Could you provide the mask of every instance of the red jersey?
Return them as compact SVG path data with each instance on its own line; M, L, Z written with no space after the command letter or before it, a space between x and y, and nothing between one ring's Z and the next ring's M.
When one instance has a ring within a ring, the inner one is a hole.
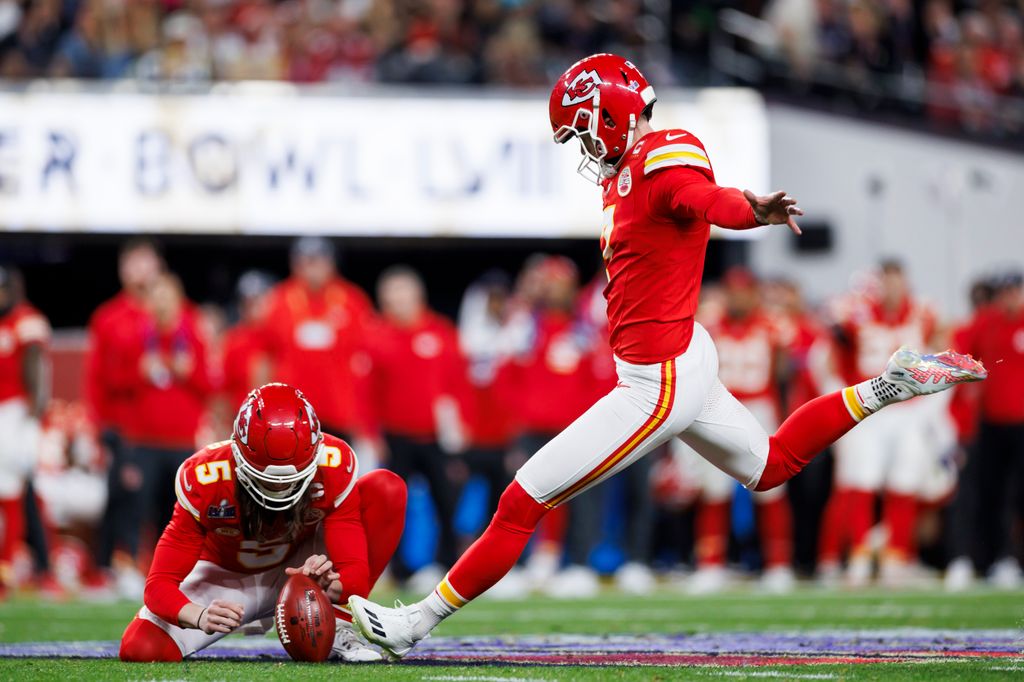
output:
M604 215L601 245L609 280L604 292L608 303L611 347L619 357L631 363L653 364L677 357L687 350L692 334L711 223L740 229L758 226L751 207L737 190L715 186L714 174L705 149L695 136L679 129L650 133L639 140L627 154L617 175L603 181Z
M506 388L515 405L514 415L520 432L555 433L564 429L583 413L592 403L594 392L594 378L589 339L573 317L562 312L542 311L535 315L533 341L528 351L513 358L498 373L506 383Z
M130 427L138 384L138 368L142 350L142 334L148 315L141 303L124 291L97 308L88 325L88 347L85 364L85 384L83 393L92 416L101 427L112 428L122 431Z
M49 323L38 310L25 302L16 305L7 313L0 317L0 402L16 398L29 399L23 381L23 359L26 348L36 344L48 344L51 333Z
M887 312L878 301L866 301L853 307L847 319L840 322L850 344L839 351L840 371L845 382L852 385L878 375L885 367L890 356L903 345L925 350L935 331L936 323L935 315L930 308L908 297L895 312Z
M225 335L223 355L224 393L230 405L238 407L242 403L250 391L257 387L254 381L258 363L268 357L268 341L265 327L242 322L230 329Z
M988 422L999 424L1024 424L1024 392L1021 388L1024 383L1024 311L1018 311L1015 316L996 306L989 306L979 312L970 328L961 340L966 346L963 350L971 354L986 364L989 374L988 378L979 384L981 417Z
M411 327L401 327L383 320L374 330L370 355L373 368L369 379L370 393L367 400L372 423L385 432L427 441L437 440L437 423L435 409L438 399L445 395L457 401L464 417L468 396L467 368L460 350L456 328L447 319L433 312L427 312Z
M339 277L331 281L320 291L310 292L302 282L292 278L278 285L270 294L266 327L271 356L275 363L273 380L290 384L301 390L316 407L323 423L339 430L356 431L361 426L358 422L355 385L358 379L360 353L367 342L366 327L373 314L372 305L361 289Z
M261 573L289 561L299 565L306 557L293 557L296 549L323 525L325 545L346 593L364 596L367 590L366 540L362 532L358 494L354 490L358 472L358 462L353 451L343 440L327 434L315 477L310 485L312 503L304 531L294 538L272 538L262 542L244 537L239 516L234 460L229 441L211 444L190 457L179 467L175 482L177 501L172 519L160 538L146 582L145 604L155 615L176 624L179 611L190 600L180 591L180 585L199 560L209 561L229 571L247 574Z
M803 404L821 394L811 368L811 355L813 347L824 335L823 330L814 318L805 312L796 314L783 314L773 320L779 333L779 339L785 350L790 370L786 400L786 415L790 414Z
M140 361L135 366L137 384L133 400L134 416L125 431L126 438L137 444L156 447L188 450L195 447L199 427L207 406L211 385L207 362L207 347L201 335L196 311L188 306L175 329L157 330L151 321L142 331L143 355L159 360L160 369L145 368ZM176 358L187 358L188 372L182 376L177 375L170 369ZM151 375L143 373L148 369Z
M986 382L966 383L955 386L952 390L952 397L949 404L949 412L957 431L958 441L963 444L970 444L977 434L981 403L981 393ZM954 329L951 335L951 347L960 353L970 353L974 335L974 326L976 319L971 320Z
M776 379L776 356L782 345L779 330L767 316L758 311L746 317L738 319L724 316L715 324L708 328L717 348L719 360L719 377L725 387L739 400L768 398L778 402Z

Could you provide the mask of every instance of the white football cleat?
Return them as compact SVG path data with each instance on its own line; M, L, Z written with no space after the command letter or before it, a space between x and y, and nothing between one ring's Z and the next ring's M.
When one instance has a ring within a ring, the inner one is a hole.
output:
M359 639L351 625L344 621L338 619L333 647L329 658L350 663L362 663L381 662L383 658L380 653L370 648Z
M353 617L353 626L367 641L380 647L393 659L399 659L407 655L418 642L429 636L429 630L423 624L424 616L419 605L406 606L397 600L395 608L384 607L358 596L352 596L349 601L348 605Z
M937 393L951 388L957 384L984 380L988 374L983 364L969 355L964 355L948 350L936 354L924 355L904 345L891 356L881 378L898 390L900 394L892 396L892 401L905 400L915 396Z
M709 566L699 567L692 575L686 587L688 593L695 596L716 594L724 591L731 586L732 580L731 574L725 566Z

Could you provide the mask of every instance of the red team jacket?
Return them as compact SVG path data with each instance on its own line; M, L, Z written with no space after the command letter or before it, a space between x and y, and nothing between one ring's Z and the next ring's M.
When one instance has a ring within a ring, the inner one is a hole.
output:
M978 384L980 395L980 413L983 420L996 424L1024 424L1024 391L1020 388L1024 382L1024 312L1013 316L997 306L988 306L979 311L968 328L962 331L956 342L960 351L969 353L984 362L989 368L989 375L985 382Z
M270 295L267 319L269 350L275 363L275 380L285 382L301 390L315 406L323 423L336 429L359 431L356 391L358 358L367 340L366 328L373 315L372 305L360 288L339 277L328 283L321 292L310 292L298 279L290 279L277 286Z
M138 383L138 370L142 349L142 331L148 315L141 303L125 292L121 292L100 306L93 315L88 326L89 343L85 363L85 380L84 395L92 417L101 428L113 428L122 432L131 426Z
M738 190L715 186L713 168L699 139L686 131L671 129L647 134L632 147L616 176L602 181L604 216L601 244L609 281L605 289L610 327L610 343L617 356L633 364L654 364L674 358L685 352L691 339L711 223L738 230L758 226L752 208Z
M542 311L535 314L534 339L529 351L510 360L498 371L503 388L515 401L515 425L519 433L556 433L564 429L583 413L593 402L595 381L588 339L581 338L578 326L572 316L562 312Z
M264 327L242 322L231 329L225 334L223 355L224 394L230 405L234 407L240 406L248 394L257 385L254 381L255 364L262 358L267 357L269 344L267 331Z
M199 560L209 561L230 571L254 575L282 565L300 565L307 557L294 556L297 548L322 526L326 552L339 573L344 592L342 604L352 595L366 596L369 591L365 532L361 520L359 495L355 485L358 474L358 462L354 453L344 440L325 434L325 445L317 472L311 485L312 501L305 532L291 540L279 539L260 542L244 538L241 533L235 483L235 465L229 441L211 444L190 457L179 468L175 483L177 499L172 519L159 540L146 583L144 602L149 610L167 622L176 624L179 611L190 600L180 591L180 585Z
M26 303L22 303L13 307L7 314L0 317L0 402L18 398L27 398L22 375L22 363L25 349L32 345L48 343L50 336L50 326L44 316L32 306Z
M168 376L164 381L156 382L142 374L139 362L134 366L136 386L133 392L134 417L125 429L126 437L136 444L169 449L190 450L195 447L197 431L206 409L206 404L212 385L207 364L207 349L199 330L197 312L193 307L187 305L177 326L174 330L157 331L150 321L144 324L141 335L144 352L158 354L166 364L178 353L184 353L191 360L191 372L184 377Z
M365 402L370 411L369 419L375 430L426 441L434 441L438 435L434 409L437 399L448 395L462 407L470 401L466 364L460 350L456 328L447 319L433 312L426 312L412 327L404 328L383 320L374 327L372 346L369 352L373 368L367 385L369 394Z

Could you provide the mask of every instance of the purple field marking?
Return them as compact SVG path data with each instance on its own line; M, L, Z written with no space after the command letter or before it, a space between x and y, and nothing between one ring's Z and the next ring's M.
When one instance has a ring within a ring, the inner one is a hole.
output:
M432 665L454 664L597 665L756 665L822 663L850 663L915 660L944 660L967 657L1017 657L1024 651L1024 634L1016 630L965 630L895 629L887 630L692 634L636 636L572 636L440 637L427 640L405 659L408 663ZM113 658L117 656L118 642L55 642L0 645L0 657L91 658ZM202 652L196 659L272 660L287 658L277 639L230 637Z

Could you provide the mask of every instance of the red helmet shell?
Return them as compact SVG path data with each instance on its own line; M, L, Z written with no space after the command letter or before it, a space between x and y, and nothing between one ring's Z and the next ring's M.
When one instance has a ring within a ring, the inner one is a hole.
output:
M579 170L583 172L595 163L601 175L606 177L613 173L624 154L632 146L634 129L644 109L656 101L654 90L645 77L633 63L617 55L602 53L587 57L573 64L556 82L549 101L549 114L555 141L562 144L576 135L583 143L588 135L594 143L591 150L584 144L585 159Z
M238 479L260 503L269 508L282 509L292 506L301 496L312 480L323 443L323 436L319 421L310 403L297 389L282 383L272 383L253 390L244 401L235 420L232 442Z

